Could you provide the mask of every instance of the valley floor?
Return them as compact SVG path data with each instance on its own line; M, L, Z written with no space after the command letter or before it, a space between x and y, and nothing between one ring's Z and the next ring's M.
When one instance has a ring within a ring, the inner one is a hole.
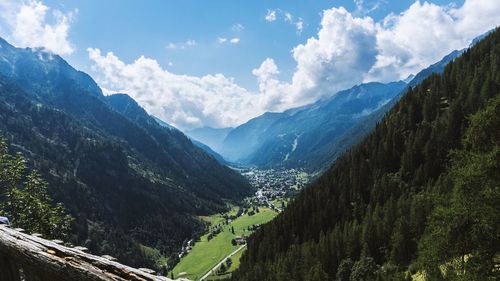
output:
M210 217L204 219L209 221L211 226L209 232L201 237L181 260L174 269L173 272L175 278L186 278L192 280L198 280L216 265L234 251L243 245L233 244L232 240L238 237L247 237L253 232L252 227L256 227L269 221L278 214L275 210L260 207L259 212L249 216L249 211L233 220L227 220L220 214ZM239 260L239 256L232 258L233 262L232 268L237 266L235 259ZM237 207L230 212L234 213ZM214 235L217 231L221 232Z
M290 197L305 186L309 178L308 174L299 170L262 170L252 169L239 170L257 190L254 196L245 199L241 206L234 206L227 213L199 218L207 223L208 227L206 233L196 241L189 241L184 247L180 254L182 259L169 274L169 277L176 279L203 280L220 280L229 277L231 273L239 267L239 260L246 248L246 238L262 225L270 221L284 209ZM230 261L228 265L227 260L230 255ZM220 270L222 263L224 270Z

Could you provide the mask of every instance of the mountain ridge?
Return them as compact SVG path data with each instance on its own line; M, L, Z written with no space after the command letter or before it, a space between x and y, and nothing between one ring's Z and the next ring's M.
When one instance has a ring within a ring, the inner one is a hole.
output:
M154 267L154 259L141 253L141 247L148 246L163 254L174 254L184 239L202 230L202 224L195 216L225 210L227 200L239 200L252 192L248 182L233 170L223 166L196 146L179 131L163 128L134 101L126 95L119 96L125 100L109 102L113 98L105 97L99 87L88 75L73 68L60 57L40 50L15 48L4 40L0 42L0 103L1 111L0 134L7 139L12 150L22 152L34 168L38 169L49 183L49 190L55 199L65 204L75 219L72 242L86 246L98 254L111 254L129 265Z
M417 85L408 89L363 140L340 156L328 170L306 189L274 220L260 229L249 239L248 248L242 257L240 267L233 275L232 280L246 281L255 280L353 280L363 275L368 280L407 280L419 270L425 277L435 281L455 277L466 280L496 280L495 257L498 253L498 236L489 234L498 233L498 183L498 145L500 141L496 128L500 126L497 112L500 108L500 28L449 63L441 74L432 74ZM487 161L481 158L482 153L490 153ZM475 144L483 150L470 150ZM464 259L472 253L476 256L470 260Z

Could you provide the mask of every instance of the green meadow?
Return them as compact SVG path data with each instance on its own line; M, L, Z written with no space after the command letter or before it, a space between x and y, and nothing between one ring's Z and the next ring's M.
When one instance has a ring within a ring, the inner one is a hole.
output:
M271 209L262 207L259 212L251 216L247 213L239 217L225 225L223 216L220 214L208 217L201 217L201 219L207 222L212 226L221 225L222 231L209 241L208 239L209 233L202 236L198 242L196 242L190 253L183 257L173 270L174 278L186 278L192 280L197 280L200 278L214 266L239 247L241 245L232 245L231 240L238 236L249 235L253 232L248 230L248 226L265 224L278 214ZM233 271L239 266L239 259L244 249L231 258L233 265L229 268L228 273ZM227 214L234 215L237 213L238 208L234 208ZM234 227L234 234L231 232Z

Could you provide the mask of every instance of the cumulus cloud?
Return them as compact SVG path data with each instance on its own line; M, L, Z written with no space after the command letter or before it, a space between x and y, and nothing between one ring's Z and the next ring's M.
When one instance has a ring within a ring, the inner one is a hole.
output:
M73 53L74 49L69 40L69 31L71 22L74 15L78 11L73 11L65 13L59 10L51 9L39 1L18 1L4 0L0 2L0 19L3 27L1 35L18 47L41 47L48 51L62 55L67 55Z
M97 49L89 49L89 56L94 61L96 72L101 74L98 81L102 86L116 92L120 91L128 93L151 113L181 128L190 128L202 126L222 127L238 125L266 111L281 111L292 107L301 106L334 94L339 91L367 81L392 81L404 78L435 62L452 50L466 48L474 37L495 27L500 23L500 1L478 0L466 0L462 6L442 6L426 2L417 1L401 14L390 14L378 23L366 15L360 16L341 7L324 10L317 34L292 49L291 54L297 65L290 81L279 80L280 70L273 58L267 58L251 72L258 82L258 92L251 92L237 85L232 79L219 74L197 77L174 74L164 69L154 60L142 57L131 63L127 64L111 53L104 55ZM217 40L222 44L230 44L232 40L224 37ZM269 10L268 15L276 20L277 12ZM297 21L290 13L290 21Z
M128 93L142 105L148 112L181 128L191 128L205 125L217 127L239 124L255 116L254 110L259 106L252 97L255 95L240 87L232 79L219 74L198 77L174 74L162 68L157 61L142 56L130 64L124 62L111 52L103 55L99 49L88 48L89 57L94 63L94 70L100 74L96 77L103 88L107 89L106 93L121 92Z
M230 41L230 43L234 44L238 44L240 42L240 38L234 37L236 38L232 38Z
M267 102L272 108L279 109L308 103L363 82L377 81L386 82L403 79L437 61L453 50L466 48L473 38L497 26L500 22L500 1L468 0L461 6L438 5L427 2L416 1L406 10L399 14L389 14L381 22L375 22L370 16L356 16L342 7L328 9L323 12L320 28L316 36L309 38L306 42L295 47L292 51L297 67L290 82L276 80L274 76L265 76L264 80L257 74L260 92L275 97L274 102ZM271 59L265 59L260 68L269 67ZM293 15L284 13L286 21L293 21ZM371 1L371 10L383 1ZM356 1L360 6L367 3L363 1Z
M292 52L293 57L297 63L297 67L291 82L278 81L274 77L277 71L272 60L268 58L262 64L259 69L254 70L253 74L258 78L260 91L266 94L266 106L277 110L281 110L294 106L298 106L313 102L324 96L329 95L358 83L362 82L364 74L368 72L375 62L375 58L377 54L376 45L376 32L372 18L354 18L345 8L333 8L323 12L321 27L316 37L309 38L306 42L295 47ZM268 97L274 97L271 101Z
M398 15L390 14L382 22L377 24L377 46L378 50L377 61L366 77L364 81L389 81L404 78L439 60L443 56L454 50L466 47L473 38L497 26L500 22L500 1L478 0L468 0L460 7L448 6L441 6L427 2L416 1L405 11Z

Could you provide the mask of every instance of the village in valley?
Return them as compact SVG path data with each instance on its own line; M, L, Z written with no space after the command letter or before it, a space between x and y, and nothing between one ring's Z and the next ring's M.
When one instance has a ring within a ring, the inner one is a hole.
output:
M246 239L263 224L269 221L284 210L289 201L299 191L307 185L311 178L309 174L299 169L268 169L245 168L237 170L248 179L255 191L254 195L245 199L241 206L232 206L229 212L206 217L199 217L208 224L206 233L200 237L187 240L183 246L177 257L179 261L171 272L170 277L186 280L218 280L230 277L232 272L239 266L239 260L246 247Z
M267 169L247 168L240 171L243 176L247 178L250 183L256 190L255 196L247 199L249 201L259 206L267 206L281 212L283 206L277 206L271 202L281 201L282 202L289 200L310 181L310 175L301 169Z

